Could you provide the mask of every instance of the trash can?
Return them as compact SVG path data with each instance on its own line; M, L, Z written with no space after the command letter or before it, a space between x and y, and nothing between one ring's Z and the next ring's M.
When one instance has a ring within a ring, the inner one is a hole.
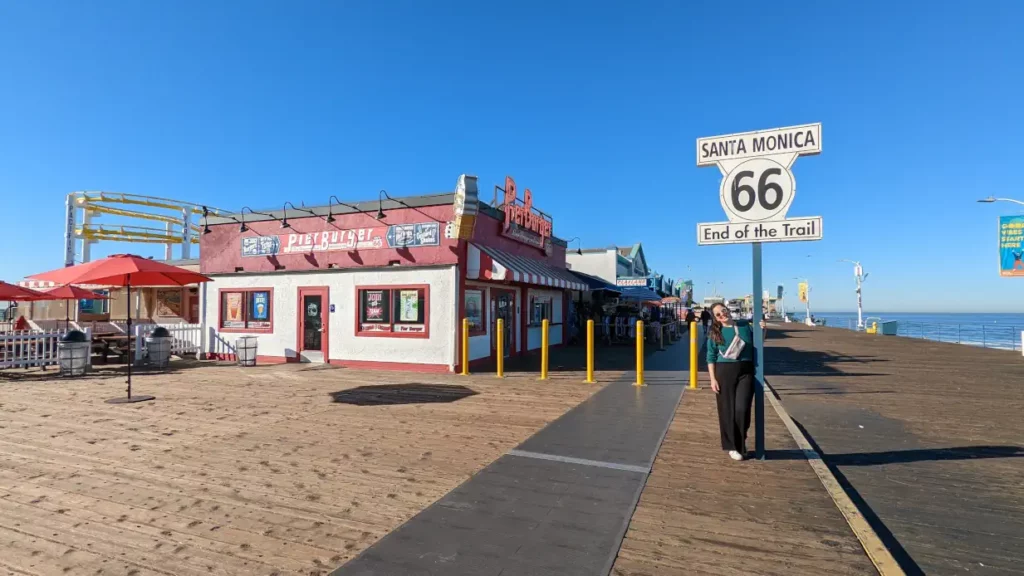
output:
M90 363L91 343L84 332L76 330L70 330L58 341L58 360L61 376L83 376L87 371Z
M244 336L236 339L236 354L239 366L255 366L257 354L257 336Z
M172 338L166 327L158 326L145 338L148 360L151 365L161 368L166 367L170 360L172 343Z

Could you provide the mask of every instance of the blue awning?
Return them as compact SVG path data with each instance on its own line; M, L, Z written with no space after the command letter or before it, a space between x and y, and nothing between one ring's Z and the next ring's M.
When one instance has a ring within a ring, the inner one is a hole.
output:
M660 301L661 297L655 292L645 287L621 287L621 298L626 300L649 301Z
M568 271L588 285L589 289L593 291L602 290L618 294L622 292L622 289L598 277L572 270Z

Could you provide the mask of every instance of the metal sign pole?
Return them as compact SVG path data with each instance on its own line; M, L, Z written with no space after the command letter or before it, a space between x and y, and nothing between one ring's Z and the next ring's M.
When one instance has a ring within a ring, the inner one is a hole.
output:
M755 457L760 460L765 458L764 393L764 333L759 326L760 322L763 318L762 269L762 246L760 242L756 242L752 244L753 264L753 297L752 326L754 338L756 372L755 376L754 397L755 441Z

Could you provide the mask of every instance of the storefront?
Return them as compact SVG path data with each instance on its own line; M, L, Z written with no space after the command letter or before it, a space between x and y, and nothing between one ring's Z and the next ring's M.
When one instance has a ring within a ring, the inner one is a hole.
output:
M551 218L533 208L530 190L519 200L512 179L508 178L498 208L479 202L476 177L460 176L455 193L346 204L335 202L325 206L209 217L201 242L201 271L215 280L202 288L202 315L211 335L206 347L209 357L230 358L238 336L257 335L259 359L264 362L322 362L358 367L448 371L458 369L461 320L467 317L471 328L469 355L471 362L494 358L496 319L504 318L508 356L540 348L540 321L549 319L551 345L562 343L568 290L586 288L565 269L565 242L553 236Z

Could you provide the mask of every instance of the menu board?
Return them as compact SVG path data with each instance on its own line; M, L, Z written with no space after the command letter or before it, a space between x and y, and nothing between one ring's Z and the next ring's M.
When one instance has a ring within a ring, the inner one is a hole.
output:
M465 315L469 322L471 330L484 330L483 319L483 294L481 290L465 290Z

